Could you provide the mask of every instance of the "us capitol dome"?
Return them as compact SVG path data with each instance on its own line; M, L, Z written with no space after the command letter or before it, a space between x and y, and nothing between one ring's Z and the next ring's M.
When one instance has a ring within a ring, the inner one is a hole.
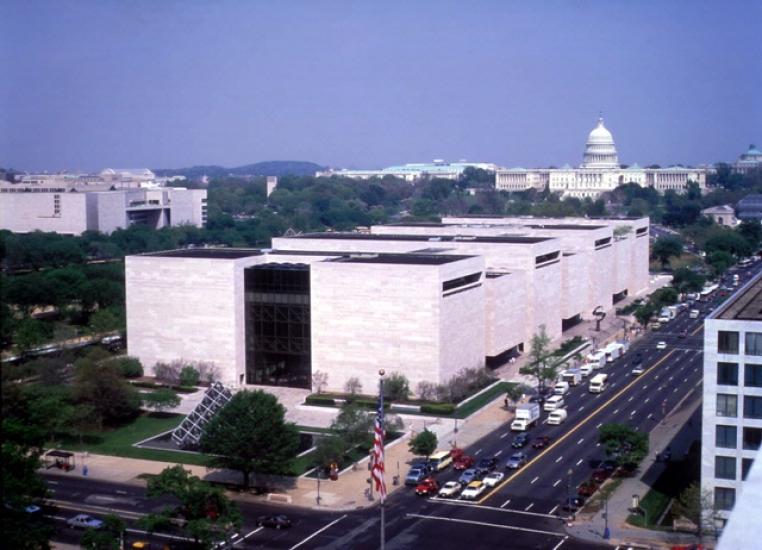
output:
M599 116L597 124L588 135L582 162L577 169L565 164L562 168L528 169L522 168L500 169L496 171L496 189L511 192L533 189L541 190L546 188L565 197L590 198L595 199L602 193L614 190L619 186L631 183L644 187L650 187L662 192L669 190L685 193L690 183L695 182L703 192L706 187L706 170L702 168L693 168L681 166L674 166L666 168L643 168L636 163L626 166L620 165L617 151L612 133L605 127L603 117Z

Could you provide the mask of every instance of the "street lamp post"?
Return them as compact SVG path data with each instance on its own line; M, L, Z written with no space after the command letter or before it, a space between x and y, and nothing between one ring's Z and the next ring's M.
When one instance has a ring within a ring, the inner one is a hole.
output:
M317 492L316 501L317 505L320 505L321 498L320 493L320 472L321 468L319 462L316 468L317 488Z
M571 487L572 483L572 478L573 470L569 467L567 474L568 474L567 491L567 503L571 512L571 520L574 521L575 513L574 504L572 500L572 491Z
M604 492L604 511L603 515L605 523L603 538L606 540L610 539L610 532L608 524L608 492Z

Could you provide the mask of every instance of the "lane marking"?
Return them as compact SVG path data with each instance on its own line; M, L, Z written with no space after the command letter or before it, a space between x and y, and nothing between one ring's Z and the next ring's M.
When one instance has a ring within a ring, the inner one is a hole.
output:
M405 517L412 517L422 519L427 519L441 521L474 525L526 532L544 535L560 537L566 537L566 535L560 533L522 527L488 523L479 521L429 515L408 513Z
M557 509L559 505L554 506L550 511L549 514L551 515L555 514L554 513Z
M582 438L578 440L577 444L579 445L583 443L584 439L585 438Z
M584 406L582 406L577 410L580 411L584 410Z
M307 542L322 532L326 530L347 517L347 514L345 514L318 530L311 535L304 539L300 542L290 548L290 550L294 550Z
M503 450L501 449L496 452L494 456L496 457L500 456L501 453L502 455Z
M631 396L628 400L628 402L631 402L634 398L634 396Z
M561 479L558 479L554 484L553 482L553 487L555 487L561 483Z
M561 546L561 545L565 543L568 538L568 536L564 537L552 550L558 550Z
M596 429L599 429L603 424L602 422L596 425Z
M525 511L529 511L534 505L534 503L530 503L524 510Z
M644 402L644 403L648 403L650 401L650 397L648 398L646 398Z
M639 377L626 384L607 400L589 414L586 418L571 429L527 463L523 469L514 473L505 479L499 484L494 487L477 502L480 504L484 502L514 480L529 467L550 452L578 430L585 426L590 422L599 414L639 381L646 377L674 354L674 350L670 350L660 359L650 367ZM602 394L596 394L596 397L600 397ZM597 442L596 447L601 445Z
M619 409L616 409L613 413L615 416L619 411Z
M563 458L563 456L559 456L556 460L555 462L557 463L560 462Z
M475 456L479 455L482 451L482 449L477 450L474 454L474 456Z
M51 480L47 480L46 483L54 485L59 485L60 483L61 482Z
M539 476L536 476L530 483L530 484L534 484L539 478Z
M509 433L505 433L500 436L500 439L503 439L509 435Z
M575 465L578 466L585 460L583 459L581 459L577 461Z
M501 506L501 508L505 508L505 506L507 506L511 501L511 499L507 499Z
M637 410L633 410L630 414L630 416L632 416L636 414Z

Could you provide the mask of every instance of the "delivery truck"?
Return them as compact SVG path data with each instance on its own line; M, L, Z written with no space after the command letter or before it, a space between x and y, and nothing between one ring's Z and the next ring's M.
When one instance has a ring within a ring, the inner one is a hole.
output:
M578 368L573 369L569 369L563 372L561 376L561 380L568 383L571 386L576 386L581 382L582 376L581 370Z
M587 355L586 360L587 363L592 364L594 369L596 370L604 367L606 363L606 353L602 350L597 350L592 353Z
M516 406L515 418L511 424L511 430L516 431L525 431L534 425L540 417L540 407L539 403L529 403Z
M609 363L614 361L624 354L625 349L623 344L617 342L613 342L604 349L606 360Z

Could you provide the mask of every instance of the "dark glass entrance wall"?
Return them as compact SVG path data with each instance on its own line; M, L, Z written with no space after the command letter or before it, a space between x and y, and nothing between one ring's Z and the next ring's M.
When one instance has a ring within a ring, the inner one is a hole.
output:
M310 298L309 266L304 264L274 263L247 268L244 273L245 280L246 384L253 384L311 388Z

